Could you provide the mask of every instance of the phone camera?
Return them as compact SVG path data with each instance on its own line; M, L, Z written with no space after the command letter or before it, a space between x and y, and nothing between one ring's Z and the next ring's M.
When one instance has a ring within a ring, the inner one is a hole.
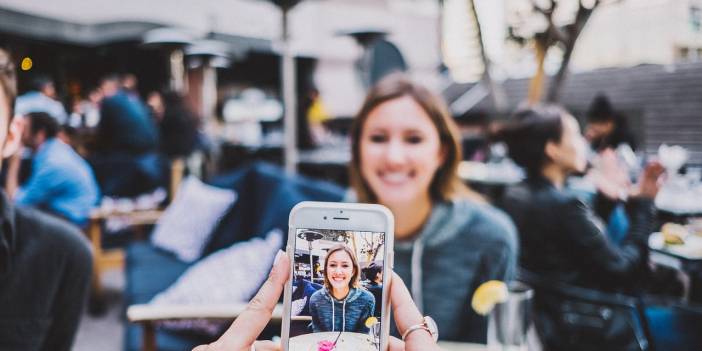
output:
M327 216L324 216L323 219L326 220L327 218Z
M341 211L339 212L343 214L343 210L339 210Z

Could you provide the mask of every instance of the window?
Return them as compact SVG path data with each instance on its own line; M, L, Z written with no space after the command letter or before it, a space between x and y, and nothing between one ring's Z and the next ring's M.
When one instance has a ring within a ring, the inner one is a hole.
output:
M690 7L690 23L693 31L698 32L702 31L702 8L695 5L691 6Z

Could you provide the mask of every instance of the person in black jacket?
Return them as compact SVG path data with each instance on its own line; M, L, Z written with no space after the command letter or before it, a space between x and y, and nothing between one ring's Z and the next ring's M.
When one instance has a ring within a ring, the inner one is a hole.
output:
M364 273L366 277L369 281L365 288L372 293L375 298L376 303L375 305L374 316L381 319L382 307L382 302L383 276L382 278L383 266L380 264L372 263L364 269Z
M15 207L7 197L4 191L0 191L0 350L71 351L88 293L92 270L92 256L88 243L78 228L65 221L29 208ZM0 48L0 154L5 158L14 154L19 148L23 120L17 118L13 119L16 88L14 66L8 54ZM0 169L3 162L0 157Z
M603 229L602 221L595 216L591 208L575 196L563 190L568 174L585 171L587 163L587 142L581 134L577 120L563 109L555 106L539 106L516 112L514 124L505 128L503 133L511 157L526 170L527 179L517 186L507 189L501 206L513 219L518 229L521 247L520 267L543 278L576 286L608 291L624 291L635 288L637 282L646 271L647 255L647 238L653 229L654 210L653 200L659 189L663 167L658 163L651 163L644 170L639 178L639 182L627 189L626 210L631 222L628 235L618 246L611 243Z

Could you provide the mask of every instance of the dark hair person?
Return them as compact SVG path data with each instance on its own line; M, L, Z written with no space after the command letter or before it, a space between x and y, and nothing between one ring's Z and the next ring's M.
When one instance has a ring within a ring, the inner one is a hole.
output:
M310 298L309 308L314 332L340 331L357 332L367 332L368 329L365 324L366 320L373 315L376 302L373 295L365 289L359 287L360 275L360 268L356 256L350 248L343 244L339 244L329 249L325 260L324 271L324 288L317 291Z
M383 266L380 264L372 263L364 269L364 273L369 282L366 286L366 288L375 298L376 304L374 314L374 316L380 318L382 313L382 307L383 271Z
M15 207L2 190L0 194L0 280L0 320L4 321L0 332L0 350L48 350L67 351L72 348L73 340L78 327L90 281L92 264L90 249L83 236L77 228L53 217L28 208ZM21 122L13 119L13 109L16 92L14 66L9 55L0 48L0 150L1 160L16 153L20 145Z
M592 149L599 152L609 148L614 149L623 144L628 145L632 150L636 150L637 145L633 134L629 128L627 117L614 109L608 97L600 92L593 100L590 105L586 114L587 118L587 123L585 135L591 145Z
M513 274L517 255L516 235L512 224L505 214L486 203L464 185L457 175L457 168L461 159L460 136L444 102L439 96L402 74L391 74L371 88L354 122L352 133L352 161L350 165L350 180L358 201L382 204L391 210L395 218L394 269L411 288L413 298L422 312L432 317L438 325L439 337L444 340L486 342L487 320L473 311L469 304L474 291L479 285L488 280L510 280Z
M659 179L663 171L662 165L655 163L648 165L641 175L639 183L629 189L626 208L632 223L627 237L619 246L612 245L589 206L564 189L566 178L572 173L584 171L587 163L587 145L575 118L562 108L555 106L538 106L515 112L513 123L502 132L509 149L509 153L516 163L525 168L528 178L520 184L507 190L501 207L513 218L519 232L521 248L520 265L528 271L547 279L579 286L603 290L620 290L634 287L633 283L637 281L645 271L647 255L647 238L653 228L653 200L660 187Z

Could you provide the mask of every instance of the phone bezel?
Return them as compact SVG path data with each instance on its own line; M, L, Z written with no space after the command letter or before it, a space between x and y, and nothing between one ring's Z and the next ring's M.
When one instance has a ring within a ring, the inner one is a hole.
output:
M393 258L394 218L391 212L385 206L374 204L340 203L330 202L316 202L306 201L298 204L290 211L288 241L286 248L287 255L291 265L289 278L284 287L283 316L282 320L281 341L282 350L288 351L289 341L289 332L291 305L291 294L294 260L294 248L296 229L300 228L311 229L328 229L385 232L385 251L383 259L383 276L385 282L390 282L390 276L394 264ZM380 344L380 350L386 350L388 345L390 315L391 311L389 301L389 290L384 284L382 295Z

